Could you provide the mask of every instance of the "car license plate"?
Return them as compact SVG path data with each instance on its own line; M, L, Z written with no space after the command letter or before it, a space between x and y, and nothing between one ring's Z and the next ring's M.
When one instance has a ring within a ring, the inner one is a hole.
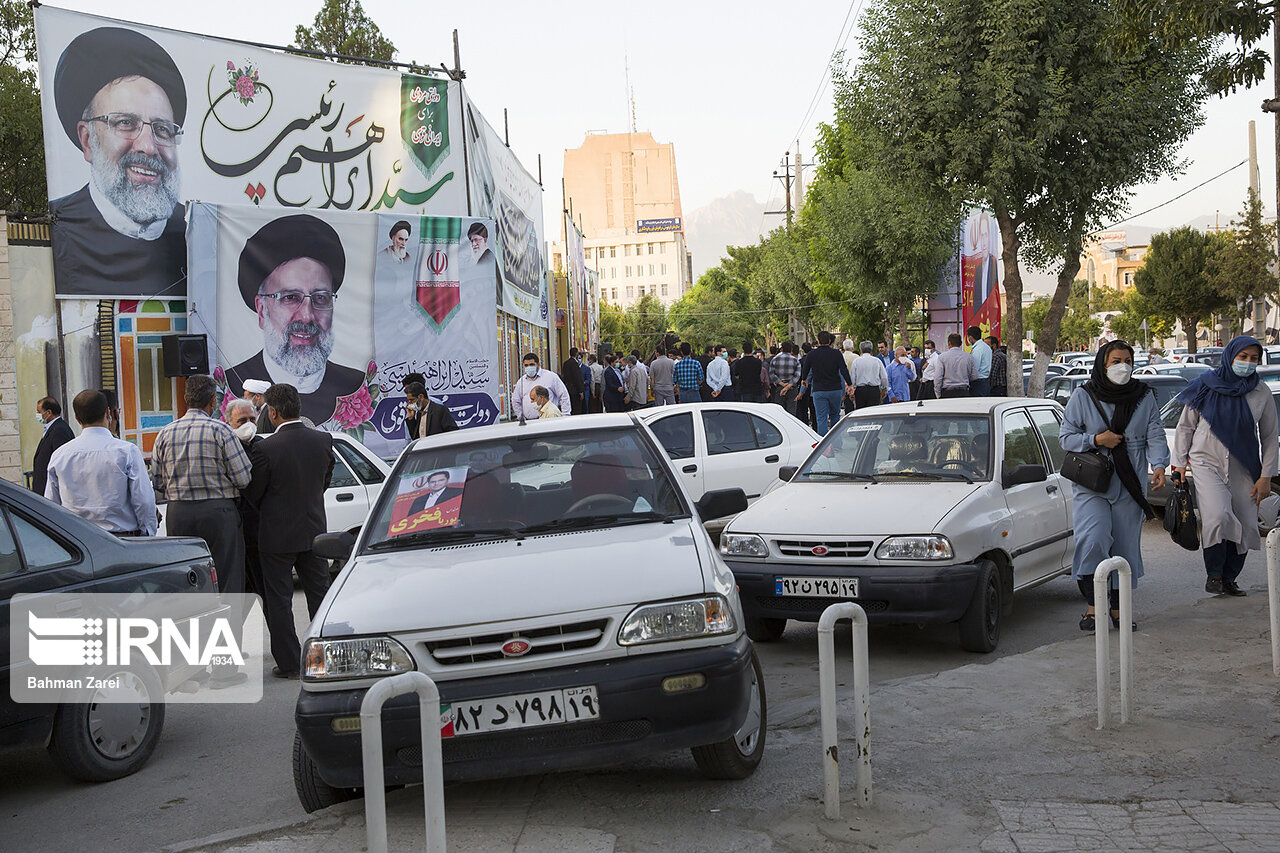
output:
M858 597L858 578L796 577L775 577L775 596L820 597L850 599Z
M598 719L600 715L596 686L577 687L464 701L441 706L441 734L442 738L543 726L584 722Z

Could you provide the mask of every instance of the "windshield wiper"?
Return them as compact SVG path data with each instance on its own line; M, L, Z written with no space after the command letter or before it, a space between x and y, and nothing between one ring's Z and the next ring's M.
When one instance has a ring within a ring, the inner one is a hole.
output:
M476 539L491 540L507 539L520 540L524 538L524 531L511 528L469 529L450 528L443 530L422 531L379 541L368 546L369 551L388 550L427 545L434 546Z
M655 521L673 523L673 517L654 511L623 514L599 514L562 518L525 528L521 533L528 535L556 530L590 527L605 524L616 526Z
M879 483L879 479L875 475L859 473L834 471L810 471L802 475L806 478L813 477L829 477L834 479L858 481L868 481L874 483Z
M906 478L929 479L963 480L967 483L971 484L974 482L972 478L960 472L941 471L935 472L921 472L912 471L908 472L885 472L881 476L901 477Z

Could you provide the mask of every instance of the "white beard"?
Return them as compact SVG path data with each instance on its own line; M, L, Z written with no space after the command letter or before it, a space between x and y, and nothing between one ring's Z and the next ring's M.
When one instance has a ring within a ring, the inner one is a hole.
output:
M178 176L176 170L170 169L160 158L133 152L122 155L120 162L112 162L102 150L96 128L90 127L90 144L92 155L91 176L97 190L129 219L143 226L172 217L178 199ZM126 169L129 165L137 165L157 172L161 178L159 184L135 186L129 179Z
M332 330L325 331L314 325L302 323L289 323L282 332L269 325L264 331L264 346L271 358L279 365L298 377L307 377L324 371L333 348L333 337ZM290 345L289 334L291 329L307 332L313 332L318 335L316 344L312 346L298 347Z

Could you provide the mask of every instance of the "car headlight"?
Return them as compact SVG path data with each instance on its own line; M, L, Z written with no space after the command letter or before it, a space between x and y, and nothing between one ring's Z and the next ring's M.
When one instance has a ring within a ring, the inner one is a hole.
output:
M645 643L689 639L734 633L737 628L732 612L726 599L718 594L694 599L638 607L625 619L618 633L618 644L625 646Z
M888 538L877 549L875 558L883 560L944 560L953 558L953 549L947 537L935 535L925 536L905 536Z
M304 652L303 676L308 679L328 680L386 676L415 670L414 661L405 647L394 639L387 637L364 637L348 639L312 639L307 642Z
M762 537L755 535L744 535L728 533L722 533L720 544L720 551L722 555L729 556L768 557L768 548Z

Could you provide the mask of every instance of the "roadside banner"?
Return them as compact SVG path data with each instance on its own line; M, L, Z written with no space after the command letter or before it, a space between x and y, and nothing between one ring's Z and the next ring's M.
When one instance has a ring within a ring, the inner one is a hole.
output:
M962 281L962 333L971 326L980 326L984 335L994 335L1001 338L1001 312L998 252L1001 243L997 223L989 210L973 208L962 229L961 269Z
M184 203L190 200L257 207L453 215L466 211L460 85L448 80L300 57L244 43L128 23L41 5L35 9L44 132L57 295L95 298L182 297L187 285Z
M476 252L466 235L475 227L493 229L493 221L469 218L298 211L196 202L191 205L188 231L191 331L208 335L215 377L225 400L243 395L243 382L252 379L293 384L300 391L303 415L325 429L346 431L381 456L395 456L407 441L402 383L409 373L422 373L429 396L448 407L460 427L490 424L498 419L498 343L494 331L495 283L502 267L492 251Z

